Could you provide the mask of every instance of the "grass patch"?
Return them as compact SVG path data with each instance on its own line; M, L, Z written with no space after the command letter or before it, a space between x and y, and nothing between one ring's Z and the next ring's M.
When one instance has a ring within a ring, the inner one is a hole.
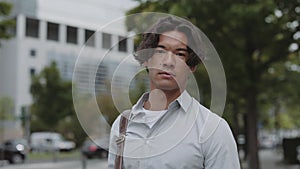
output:
M72 159L79 159L81 156L80 150L77 149L69 152L56 152L56 154L55 154L51 152L29 152L27 157L29 161L50 161L55 159L59 161L59 160Z

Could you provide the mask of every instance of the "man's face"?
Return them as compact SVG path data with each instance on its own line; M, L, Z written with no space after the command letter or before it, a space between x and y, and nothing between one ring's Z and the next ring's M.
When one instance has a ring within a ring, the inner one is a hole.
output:
M157 48L154 49L154 55L143 64L148 67L149 71L150 85L151 90L155 89L159 89L165 91L173 91L180 92L184 90L186 85L188 75L192 70L187 66L186 62L188 55L187 48L188 40L185 34L181 32L175 31L169 31L160 35L160 36Z

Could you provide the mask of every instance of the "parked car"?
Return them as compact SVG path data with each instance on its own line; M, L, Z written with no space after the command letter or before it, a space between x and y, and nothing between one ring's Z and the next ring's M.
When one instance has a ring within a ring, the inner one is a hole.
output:
M82 155L89 159L94 158L104 158L108 157L108 146L109 140L107 139L96 139L92 140L88 138L88 139L85 140L81 148Z
M238 147L241 148L243 148L245 146L246 142L246 138L244 134L239 134L237 138Z
M31 134L30 139L30 145L31 151L35 151L39 152L50 151L70 151L74 149L75 149L75 143L72 141L68 141L64 139L60 133L52 132L35 132Z
M258 137L258 142L259 148L264 149L268 149L276 147L279 143L279 139L276 135L272 134L265 134Z
M24 139L11 139L13 140L8 140L4 142L4 143L0 145L0 159L3 160L8 160L9 163L14 163L12 164L20 163L24 163L24 162L26 159L29 149L29 147L27 141Z

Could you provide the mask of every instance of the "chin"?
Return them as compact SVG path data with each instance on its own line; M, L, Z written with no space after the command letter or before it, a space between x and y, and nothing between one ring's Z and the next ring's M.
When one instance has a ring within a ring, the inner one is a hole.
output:
M175 91L180 90L178 86L176 85L160 85L156 86L156 88L164 91Z

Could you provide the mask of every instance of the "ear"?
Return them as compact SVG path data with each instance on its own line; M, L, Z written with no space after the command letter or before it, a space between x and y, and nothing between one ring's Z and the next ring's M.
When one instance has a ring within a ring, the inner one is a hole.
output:
M142 65L142 66L147 67L148 65L148 61L144 61Z
M194 73L196 70L196 66L192 67L190 67L191 72Z

